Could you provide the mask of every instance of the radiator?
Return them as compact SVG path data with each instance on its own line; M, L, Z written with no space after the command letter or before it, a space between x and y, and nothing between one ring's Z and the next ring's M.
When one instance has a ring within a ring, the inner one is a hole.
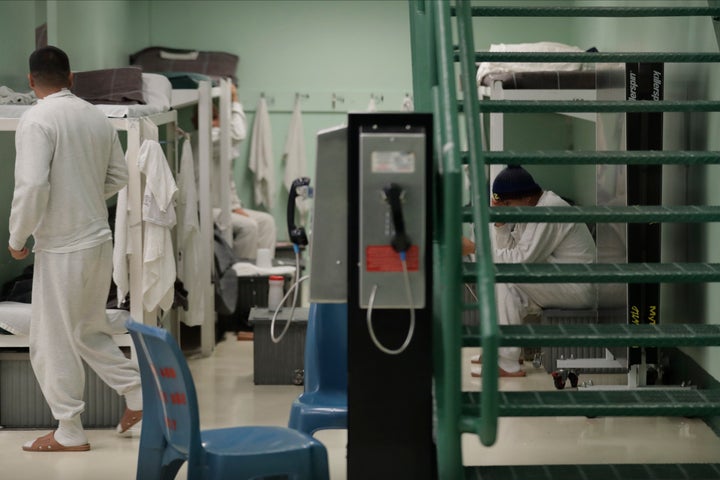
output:
M544 309L541 315L541 324L555 325L560 324L625 323L624 310L566 309ZM556 361L561 358L568 359L572 358L579 359L601 359L606 357L606 349L602 347L541 347L543 367L549 373L556 369ZM615 368L584 368L577 371L588 373L616 373L625 372L625 369ZM626 357L625 348L615 348L609 349L617 357Z
M53 417L40 389L29 361L29 352L23 351L0 352L0 426L7 428L55 428L58 424ZM119 421L124 410L124 401L115 391L111 389L89 368L85 365L86 375L85 392L84 397L86 404L85 412L81 416L84 428L102 428L115 427Z
M576 310L568 309L547 309L542 311L539 321L542 324L553 324L612 323L624 323L626 319L624 309L580 309ZM606 349L601 347L542 347L538 349L525 347L523 351L523 358L531 361L536 353L541 353L543 366L549 374L556 369L556 360L563 358L585 358L590 359L606 357ZM464 327L475 327L479 325L479 315L476 307L474 309L463 311L462 323ZM475 296L475 284L465 284L463 288L463 304L469 304L477 303ZM614 373L625 372L625 369L603 368L577 369L582 372L603 373ZM618 357L626 357L625 348L614 348L610 351ZM538 317L530 316L523 319L523 323L537 323Z

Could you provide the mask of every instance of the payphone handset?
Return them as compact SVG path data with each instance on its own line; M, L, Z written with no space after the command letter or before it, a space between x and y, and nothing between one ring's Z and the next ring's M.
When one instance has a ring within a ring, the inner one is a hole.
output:
M293 246L296 261L295 270L295 279L293 283L276 307L273 314L270 327L271 340L275 343L279 343L287 332L294 318L294 312L296 308L300 282L301 283L309 278L309 276L300 277L300 247L308 245L308 239L304 227L296 225L295 221L296 199L299 197L308 197L310 194L310 179L307 177L301 177L294 180L290 188L287 206L287 222L288 234ZM287 299L292 292L293 296L292 308L288 319L281 333L277 336L275 334L275 323L279 312Z
M296 197L301 196L306 196L309 189L310 181L309 177L301 177L294 180L290 188L287 206L287 224L289 237L294 246L308 246L308 239L304 228L295 224Z
M363 130L360 136L360 174L359 257L360 261L359 278L359 294L360 308L366 308L369 333L376 346L382 351L389 354L403 353L411 341L415 324L415 310L425 306L424 252L427 247L426 230L427 217L425 156L426 146L425 132L408 127L405 131L389 132L385 131ZM402 346L396 349L389 349L377 341L372 326L372 309L389 309L410 310L410 324L408 334Z
M410 238L406 235L404 219L402 208L402 202L404 199L404 190L398 184L392 183L383 188L384 197L390 207L393 224L395 232L391 241L391 245L395 251L401 254L407 252L411 245Z

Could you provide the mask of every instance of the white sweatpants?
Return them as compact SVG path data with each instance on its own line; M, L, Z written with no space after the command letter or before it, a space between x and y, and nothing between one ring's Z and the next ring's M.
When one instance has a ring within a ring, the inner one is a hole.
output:
M256 259L257 249L262 248L270 249L272 258L274 259L277 235L275 222L273 217L269 213L253 210L243 209L250 216L247 216L231 212L231 221L233 233L233 249L236 255L241 258L252 259Z
M110 284L112 264L112 242L108 241L98 246L69 253L36 252L32 296L32 313L29 340L31 364L42 391L55 419L68 420L82 413L86 407L83 399L85 376L82 360L86 362L104 382L121 395L140 388L140 376L136 365L124 355L112 338L110 326L105 311Z
M497 283L495 288L498 318L498 325L520 325L525 316L540 313L542 308L590 308L595 305L596 297L594 284L511 284ZM521 353L521 347L503 347L499 349L498 358L499 367L508 372L517 372L520 368L518 363Z

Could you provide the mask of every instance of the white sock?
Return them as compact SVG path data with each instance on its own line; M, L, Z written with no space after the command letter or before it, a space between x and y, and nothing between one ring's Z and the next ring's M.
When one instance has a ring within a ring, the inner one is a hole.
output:
M60 420L58 428L55 433L54 437L57 442L64 446L77 446L86 444L88 441L82 426L80 415L77 415L71 419L65 420Z
M124 394L126 405L127 408L135 411L143 409L142 404L142 390L140 385Z

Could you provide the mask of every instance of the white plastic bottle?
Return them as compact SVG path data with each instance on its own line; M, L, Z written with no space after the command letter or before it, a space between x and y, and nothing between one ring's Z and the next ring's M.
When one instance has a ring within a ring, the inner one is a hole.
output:
M275 311L280 304L284 295L284 277L279 275L269 275L268 302L268 309L271 311Z

